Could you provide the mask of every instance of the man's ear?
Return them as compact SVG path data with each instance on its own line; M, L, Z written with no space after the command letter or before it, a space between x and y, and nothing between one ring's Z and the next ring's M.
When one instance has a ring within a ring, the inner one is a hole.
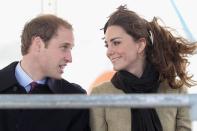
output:
M140 53L144 52L146 45L146 39L144 38L140 38L137 42L138 46L139 44L138 49L138 53Z
M38 51L39 52L42 47L43 49L44 44L43 40L38 36L36 36L32 38L32 46L33 50L37 52Z

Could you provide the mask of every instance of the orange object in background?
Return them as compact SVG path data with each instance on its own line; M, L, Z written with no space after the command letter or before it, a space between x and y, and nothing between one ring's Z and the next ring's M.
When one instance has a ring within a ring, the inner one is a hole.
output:
M110 81L115 72L116 71L106 71L103 73L95 79L95 80L91 85L88 91L89 92L91 92L92 88L99 85L100 84L107 81Z

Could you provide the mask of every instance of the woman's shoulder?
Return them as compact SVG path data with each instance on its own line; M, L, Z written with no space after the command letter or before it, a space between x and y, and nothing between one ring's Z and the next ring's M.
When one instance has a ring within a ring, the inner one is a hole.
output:
M176 89L170 87L170 85L166 82L168 81L163 81L165 82L161 82L160 87L159 85L158 93L187 93L187 88L184 86L181 87Z
M101 84L92 88L91 94L106 94L104 93L109 94L118 94L123 93L123 91L114 87L114 85L110 82L105 82Z

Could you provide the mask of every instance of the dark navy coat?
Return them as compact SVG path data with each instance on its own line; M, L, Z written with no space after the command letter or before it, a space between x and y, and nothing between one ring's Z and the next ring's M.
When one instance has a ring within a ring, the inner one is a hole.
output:
M89 110L87 109L0 109L0 131L90 131L89 124ZM26 94L26 92L24 88L20 86L15 77L15 69L18 62L14 62L9 65L0 71L0 94ZM50 84L49 84L35 91L34 93L47 94L79 94L86 93L84 89L82 89L79 85L72 83L70 83L64 79L58 80L48 78Z

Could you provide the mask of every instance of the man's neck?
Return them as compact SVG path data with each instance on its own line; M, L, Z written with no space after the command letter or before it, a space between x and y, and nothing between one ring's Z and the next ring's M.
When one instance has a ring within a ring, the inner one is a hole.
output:
M36 81L45 79L45 77L43 76L41 71L40 71L38 66L36 62L31 61L31 59L24 58L20 61L20 65L23 70L32 78L32 80Z

